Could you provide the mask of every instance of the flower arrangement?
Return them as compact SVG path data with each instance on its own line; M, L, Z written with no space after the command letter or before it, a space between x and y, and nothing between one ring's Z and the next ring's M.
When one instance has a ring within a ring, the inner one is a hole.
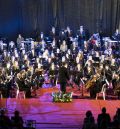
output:
M53 98L53 102L72 102L72 92L68 93L65 93L65 94L61 92L53 92L52 95Z

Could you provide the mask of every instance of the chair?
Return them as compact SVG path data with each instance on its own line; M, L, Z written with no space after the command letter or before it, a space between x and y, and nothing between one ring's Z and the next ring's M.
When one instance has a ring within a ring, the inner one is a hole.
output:
M18 88L16 91L16 98L20 98L21 100L21 98L25 99L25 91L20 91Z
M102 88L101 92L97 94L96 99L97 100L99 96L99 94L102 94L103 98L103 100L105 100L106 94L106 85L105 83L102 87Z
M25 99L25 91L17 91L18 93L17 92L16 98L20 98L21 100L21 98Z
M16 90L10 90L10 96L11 98L15 98L16 96Z

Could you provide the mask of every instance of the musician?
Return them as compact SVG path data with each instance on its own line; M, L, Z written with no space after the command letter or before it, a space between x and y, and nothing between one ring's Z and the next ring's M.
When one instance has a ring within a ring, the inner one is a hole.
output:
M80 28L77 34L78 40L78 46L82 49L83 49L84 43L86 36L85 38L86 34L85 36L85 31L83 26L80 26Z
M13 61L12 66L12 71L13 75L16 75L20 70L18 60L17 59Z
M77 43L75 42L76 41L72 42L70 49L72 53L76 53L76 51L78 51Z
M92 58L93 58L94 64L93 62L94 67L99 67L100 63L100 55L98 51L95 51L95 53Z
M98 40L96 40L96 41L93 48L94 48L95 51L100 51L100 45Z
M117 86L119 81L119 75L114 71L112 75L112 82L113 88L114 90Z
M112 72L109 66L107 64L105 67L105 76L108 82L110 82L112 79Z
M3 46L3 42L4 41L0 40L0 54L2 54L4 47Z
M36 58L36 53L34 49L32 49L29 55L29 57L32 61L33 58Z
M65 31L66 37L72 37L72 31L69 26L67 26Z
M66 41L66 36L65 31L66 30L62 29L59 34L59 37L60 43L64 41L65 39Z
M116 29L116 30L113 36L112 36L114 40L120 41L118 40L120 40L120 36L119 29Z
M13 80L12 81L13 77L11 76L6 75L6 80L5 84L6 86L7 98L11 97L10 96L10 91L12 90Z
M105 77L105 69L103 64L101 63L98 68L100 70L100 74L102 78L102 79L104 82L106 78Z
M117 95L118 99L120 99L120 74L115 73L114 76L113 80L112 81L114 89L114 94Z
M6 77L4 72L2 71L4 70L0 70L0 91L3 97L7 97L6 87L5 82L6 84L5 80L6 82Z
M27 73L26 71L26 76L32 76L34 72L34 69L32 65L31 64L28 68Z
M83 51L79 51L77 55L79 57L80 63L81 64L83 65L83 57L84 59L83 55Z
M38 43L39 43L43 40L45 39L44 33L43 32L39 32L39 30L36 30L36 32L35 36L36 34L35 38Z
M113 58L111 59L111 63L110 67L112 71L116 71L118 68L118 66L116 62L115 58Z
M55 50L57 46L55 38L54 37L51 45L53 50Z
M35 52L35 42L33 41L31 41L30 47L32 48L29 50L34 50Z
M20 88L23 86L21 85L25 85L22 78L22 74L20 73L18 73L16 79L15 80L17 84L21 91L22 90L24 89ZM22 84L22 82L23 82L23 83Z
M49 52L48 49L46 49L43 54L42 57L47 60L49 56Z
M53 87L54 85L55 87L56 81L56 71L55 64L53 62L50 67L49 72L50 81Z
M59 69L59 79L60 85L60 89L62 93L66 93L66 86L67 82L69 79L69 75L67 67L67 64L64 62L63 62L61 67Z
M10 52L14 51L15 47L15 43L12 41L9 42L9 48L8 46L9 51L12 51Z
M20 49L21 48L21 44L23 40L24 42L24 39L21 34L19 34L17 40L17 48Z
M26 72L27 71L23 70L18 73L16 78L15 81L19 90L20 91L24 91L25 93L26 98L27 97L31 97L31 90L30 92L31 87L28 87L30 86L26 84Z
M92 60L87 60L84 68L86 78L90 79L92 76L93 74L94 76L94 69L93 65Z
M84 41L84 50L83 48L84 54L88 54L89 46L88 42L86 41Z
M40 48L41 48L40 52L44 52L45 48L46 48L46 44L44 38L40 43Z
M24 61L24 69L27 70L28 69L30 65L30 61L28 59Z
M109 55L109 57L112 53L112 48L110 47L106 49L105 49L104 53L105 55Z
M26 92L26 96L30 97L28 98L32 97L36 97L37 95L37 94L36 90L43 85L40 84L43 82L40 82L42 80L39 80L39 82L38 86L37 88L37 83L33 75L30 76L28 76L27 83L26 84L29 88L28 92Z
M77 64L75 72L75 83L77 84L79 91L80 89L80 84L83 83L83 79L82 79L84 75L83 71L82 66L81 64Z
M61 52L66 52L68 48L65 40L64 40L60 47Z
M19 53L17 49L15 48L12 54L14 56L17 58L19 57Z
M88 67L88 70L86 76L88 80L88 82L85 84L90 85L87 87L89 87L90 93L90 97L92 98L96 98L97 96L96 97L97 93L99 93L101 91L102 87L102 81L103 81L101 76L101 72L98 71L97 67L94 69L90 67ZM89 81L89 84L88 83Z
M85 67L88 66L92 66L94 62L92 55L88 55L90 56L87 56L87 61L86 59Z
M65 31L66 38L66 42L69 50L70 48L70 47L72 43L71 39L73 35L71 29L70 31L70 27L68 25Z
M56 38L57 35L55 27L53 26L51 30L49 36L50 34L50 38L53 42L54 38L56 41L57 36Z
M8 53L5 49L2 54L2 60L5 65L8 60L9 60Z
M8 61L6 65L6 69L5 69L7 74L10 75L11 75L12 70L11 65L11 63L9 62Z
M97 94L101 92L102 88L102 78L101 78L99 73L96 73L95 77L96 75L95 80L95 82L94 82L92 87L90 89L90 97L93 98L97 98Z
M97 40L97 39L96 35L98 34L93 34L89 40L89 49L91 50L95 48Z
M35 71L35 75L34 82L37 88L37 90L40 86L41 88L44 82L43 70L42 66L41 68L36 68Z
M54 52L51 52L51 62L55 63L55 66L57 64L57 60L55 55Z

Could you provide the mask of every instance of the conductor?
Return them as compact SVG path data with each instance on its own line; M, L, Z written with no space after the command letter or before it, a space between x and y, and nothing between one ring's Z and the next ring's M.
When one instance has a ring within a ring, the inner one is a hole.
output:
M60 89L62 93L66 93L66 88L67 80L69 80L69 76L67 66L68 65L64 62L63 64L62 62L62 65L59 69L59 79L60 85Z

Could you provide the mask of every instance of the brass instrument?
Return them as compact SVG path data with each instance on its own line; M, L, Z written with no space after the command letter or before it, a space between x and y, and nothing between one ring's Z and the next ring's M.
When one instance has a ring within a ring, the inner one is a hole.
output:
M116 86L115 85L114 93L115 95L119 95L117 94L120 93L120 79L118 75L117 74L116 78L118 82Z
M43 73L43 69L41 68L36 68L35 71L36 75L42 75Z
M19 73L17 73L17 79L19 79L19 81L22 77L23 76Z
M120 93L120 83L115 87L114 92L114 94L117 95Z
M93 85L94 87L94 85L97 79L98 80L100 76L100 71L98 69L98 71L90 80L89 79L85 85L86 89L88 89L92 87Z
M87 84L86 82L85 86L87 90L93 86L96 81L98 77L96 76L94 76L94 77L87 81Z

